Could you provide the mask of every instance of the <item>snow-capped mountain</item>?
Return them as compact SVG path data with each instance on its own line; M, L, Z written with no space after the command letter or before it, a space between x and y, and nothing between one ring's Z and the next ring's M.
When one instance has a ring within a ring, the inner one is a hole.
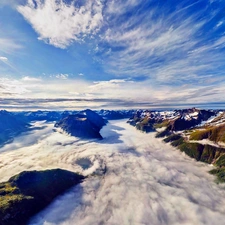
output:
M99 115L108 120L112 120L123 119L132 117L136 110L106 110L102 109L98 111L96 111Z
M184 130L189 129L198 125L202 123L212 117L216 115L217 115L218 112L214 110L202 110L194 108L190 109L179 110L169 111L164 111L160 112L160 111L138 110L128 121L131 125L136 126L136 128L146 132L153 131L157 128L166 126L167 130L174 131L180 131Z

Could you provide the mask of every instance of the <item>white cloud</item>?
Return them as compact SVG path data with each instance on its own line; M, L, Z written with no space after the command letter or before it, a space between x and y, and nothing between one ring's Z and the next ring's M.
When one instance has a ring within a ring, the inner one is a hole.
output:
M73 1L70 3L66 3L61 0L54 0L36 1L36 5L32 0L28 0L28 3L24 6L19 6L18 10L24 17L33 27L39 35L39 39L44 41L50 44L60 48L65 48L70 45L74 41L81 41L88 35L94 34L98 31L101 26L102 22L102 14L103 4L101 0L94 1L90 0L83 2L81 6L75 6L80 3L77 1Z
M115 86L122 83L126 82L130 82L130 81L123 79L111 79L113 80L103 81L96 81L92 82L95 84L89 87L93 88L97 88L97 90L100 86L101 87L107 88L111 86Z
M97 81L93 82L93 84L89 86L87 92L91 93L97 96L103 96L107 98L118 98L118 97L127 95L129 91L133 88L134 88L132 84L133 84L133 82L125 79L111 79L113 80L105 81ZM130 98L132 94L129 94L129 96ZM138 85L136 83L136 89ZM136 93L135 94L136 96Z
M217 80L215 84L211 86L211 80L209 83L205 82L203 87L197 85L184 85L173 87L165 85L156 85L149 80L145 80L140 82L136 82L128 79L114 79L107 81L99 81L93 82L76 79L42 79L27 76L19 80L2 78L0 80L0 90L1 106L4 108L22 109L23 107L27 109L31 108L62 109L81 109L85 107L104 108L137 108L135 107L147 108L153 106L170 105L189 104L208 103L219 102L223 102L225 97L225 82ZM13 98L13 101L6 99ZM212 75L211 79L215 79Z
M64 80L68 79L69 75L67 74L58 74L54 76L58 79L62 79Z
M33 82L38 82L43 81L39 78L32 77L26 76L22 78L22 81Z
M225 21L219 21L216 26L216 27L220 27L224 22Z
M8 59L7 57L0 56L0 60L5 62L9 60Z
M77 74L80 76L84 76L84 74L82 73Z
M107 20L108 28L106 32L101 34L103 45L106 44L107 48L101 51L105 56L100 57L103 61L102 65L107 72L120 76L126 75L135 77L144 76L152 80L152 82L160 84L179 85L183 83L196 83L204 81L209 73L211 74L224 64L222 51L219 50L225 47L225 39L219 35L209 42L204 34L205 28L210 22L220 11L218 10L212 10L208 15L208 17L201 20L197 19L205 12L206 8L186 13L198 2L184 7L182 3L176 3L177 10L171 13L165 12L159 8L158 4L152 4L153 6L147 10L141 10L149 3L145 2L126 0L128 1L112 1L107 4ZM125 14L130 10L136 10L135 6L139 9L138 13L134 13L129 17ZM217 72L217 76L222 76L222 72ZM166 2L161 5L169 7ZM110 54L107 53L110 46ZM219 23L220 27L224 24Z
M14 52L19 50L23 48L22 45L18 44L16 40L8 38L0 38L0 52L2 52L6 54L13 54Z
M2 78L0 78L0 96L1 98L14 97L20 97L29 92L25 86L23 86L22 82L18 80L14 79Z
M189 5L182 2L176 4L176 10L171 9L171 12L163 11L158 4L153 4L149 8L149 2L134 0L115 0L107 1L99 0L95 1L87 0L82 3L78 0L74 0L67 3L62 0L52 0L38 1L34 4L33 0L28 0L27 4L19 6L18 10L33 27L39 35L39 39L57 47L65 48L71 45L74 41L81 42L88 39L93 41L93 35L99 32L99 36L96 36L93 51L97 56L93 58L102 64L105 72L118 76L148 77L154 83L160 84L179 85L185 83L197 82L201 83L206 79L208 74L212 74L216 70L223 64L223 55L219 50L225 46L225 40L223 36L215 34L215 37L209 42L203 28L207 26L220 11L212 9L209 14L206 5L200 10L190 10L200 2L198 1ZM224 26L222 20L213 26L218 27ZM161 7L170 7L170 3L164 2ZM128 17L127 12L133 11L134 13ZM207 11L208 17L202 17ZM222 76L222 72L218 72L218 76ZM146 7L149 10L142 10ZM199 20L200 16L204 19ZM78 75L82 76L82 72Z
M120 1L116 0L111 0L107 2L106 9L107 13L114 15L119 15L125 12L133 7L137 6L140 2L139 0L121 0L123 1L119 0Z

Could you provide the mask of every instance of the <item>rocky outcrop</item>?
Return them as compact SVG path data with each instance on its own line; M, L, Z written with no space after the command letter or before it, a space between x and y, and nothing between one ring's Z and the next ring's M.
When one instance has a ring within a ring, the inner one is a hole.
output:
M0 224L9 225L24 225L28 221L30 217L37 213L51 203L55 197L63 193L70 188L75 185L81 182L84 178L83 176L69 171L58 169L52 169L54 170L36 171L26 171L19 174L10 178L8 182L0 183Z
M100 133L101 128L106 124L106 121L100 116L96 113L91 110L88 109L80 112L74 115L70 115L65 118L64 118L55 124L55 127L59 127L69 134L80 138L93 138L102 139L102 137Z

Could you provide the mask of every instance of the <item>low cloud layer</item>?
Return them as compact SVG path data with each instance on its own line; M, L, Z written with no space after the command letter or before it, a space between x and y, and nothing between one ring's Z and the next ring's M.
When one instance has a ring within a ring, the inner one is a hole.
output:
M182 224L210 225L215 224L220 225L224 224L225 214L225 190L214 182L214 177L206 172L213 167L203 163L197 162L170 146L155 138L153 134L145 134L138 131L124 121L116 121L104 127L101 132L104 139L96 142L90 141L83 141L66 135L62 133L51 131L54 125L37 123L35 125L41 127L46 126L43 130L32 131L29 135L16 139L15 142L0 149L0 181L6 180L11 176L23 170L54 168L58 167L82 173L86 175L96 174L86 179L83 183L57 199L52 205L31 221L29 225L69 225L78 224L82 225L103 224L156 224L160 225L171 224L177 225ZM106 175L102 174L106 168Z
M165 85L155 86L149 80L139 81L131 78L125 79L114 79L101 81L86 81L81 78L73 79L67 74L56 74L44 79L42 76L38 77L24 76L20 79L0 78L0 109L19 110L33 110L37 109L58 110L91 108L98 109L104 108L108 109L137 108L139 107L144 108L161 108L165 106L172 108L180 107L182 105L185 107L191 107L195 106L200 107L204 106L215 108L215 102L223 106L225 95L224 82L220 82L220 84L209 84L202 87L197 86L184 85L177 87L169 87Z

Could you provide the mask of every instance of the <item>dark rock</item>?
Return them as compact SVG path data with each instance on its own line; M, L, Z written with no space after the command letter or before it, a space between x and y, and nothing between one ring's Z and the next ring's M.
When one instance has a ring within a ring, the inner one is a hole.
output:
M75 185L81 182L84 178L83 176L69 171L58 169L52 169L54 170L38 171L26 171L19 174L10 178L8 182L0 183L0 224L9 225L24 225L28 221L30 217L37 213L51 203L55 197L63 193L70 188Z
M202 122L207 120L211 117L215 115L216 115L216 113L215 111L207 110L200 110L193 108L192 109L180 110L176 111L180 113L180 117L170 122L169 126L171 131L180 131L184 130L189 129L198 125ZM198 113L194 118L185 119L185 116L195 112Z
M169 142L173 142L179 140L182 136L178 134L173 134L163 140L164 142L168 143Z
M99 115L95 112L89 109L87 109L85 110L80 112L79 114L81 114L86 115L87 119L97 127L100 129L105 125L106 125L107 121L105 120Z
M60 127L70 135L82 138L95 138L102 139L102 137L99 132L100 132L101 128L106 124L106 121L100 116L96 113L88 109L80 112L74 115L70 115L65 118L64 118L55 124L55 127Z

